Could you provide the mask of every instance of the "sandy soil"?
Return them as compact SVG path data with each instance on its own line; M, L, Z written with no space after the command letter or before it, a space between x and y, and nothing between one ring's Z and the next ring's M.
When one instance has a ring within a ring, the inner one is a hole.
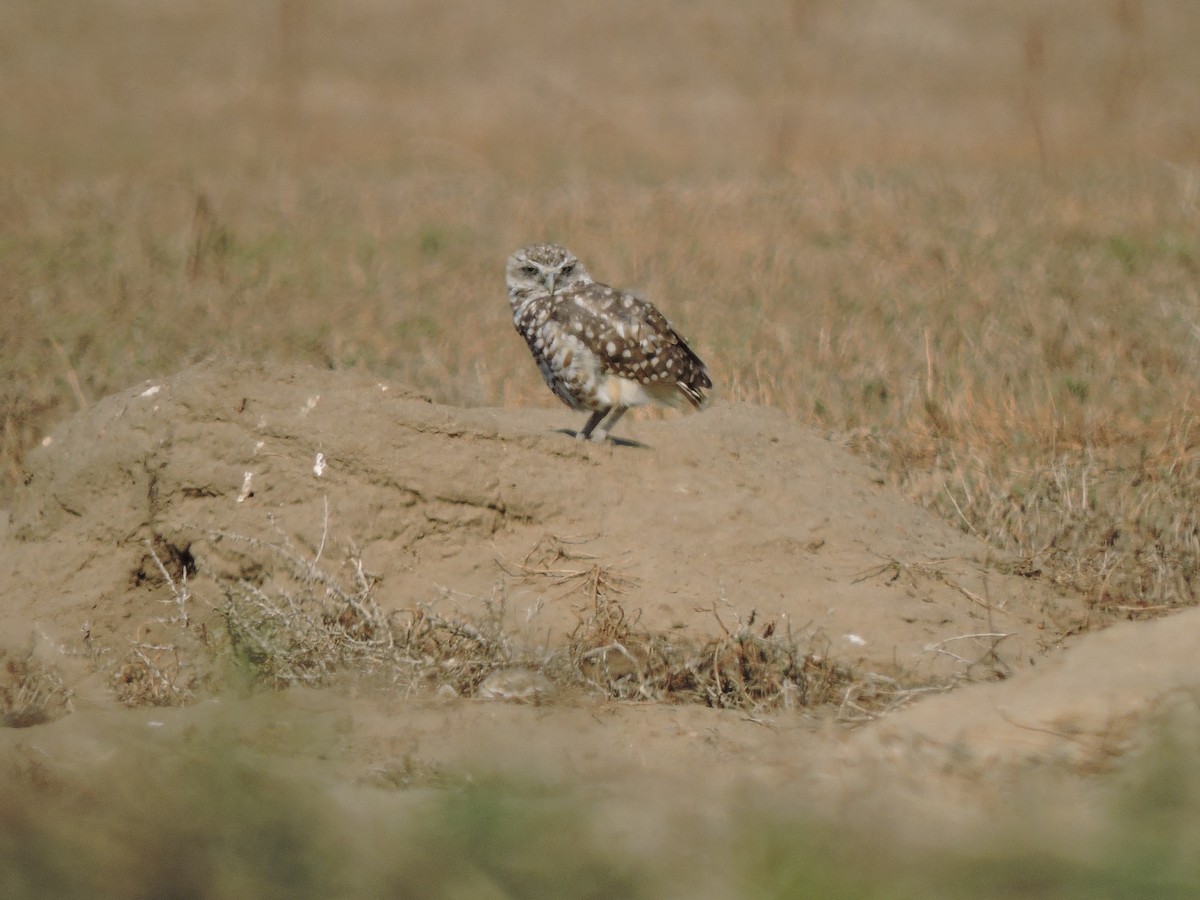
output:
M326 776L339 791L394 787L397 772L503 771L595 785L625 817L619 798L673 797L661 813L691 804L717 816L716 797L766 795L886 822L891 809L906 838L931 840L940 830L901 828L919 808L949 828L986 819L1010 791L1008 774L1034 764L1080 781L1138 745L1154 712L1200 686L1194 641L1200 610L1069 638L1089 621L1086 604L1035 577L1021 577L978 542L897 496L873 470L828 440L768 409L718 403L698 416L623 422L618 434L645 446L580 444L558 430L581 424L566 409L453 409L360 374L210 362L112 396L57 427L29 459L28 476L0 530L0 631L8 648L27 647L60 670L73 692L69 715L31 729L0 729L0 752L13 761L36 745L40 765L65 777L103 758L154 720L154 739L210 722L270 749L282 730L309 735L303 749L288 748L286 765ZM428 603L466 614L503 595L512 628L555 645L587 614L580 593L564 589L559 574L604 564L620 580L622 606L648 628L705 638L740 619L786 626L863 679L878 674L953 689L906 693L896 709L852 729L832 715L780 710L765 716L693 706L618 704L581 694L534 705L439 697L404 698L331 690L298 690L172 709L122 709L113 690L114 662L133 639L152 643L172 598L150 556L147 541L179 573L186 566L200 617L231 579L264 579L263 561L232 536L280 540L337 571L353 543L388 609Z

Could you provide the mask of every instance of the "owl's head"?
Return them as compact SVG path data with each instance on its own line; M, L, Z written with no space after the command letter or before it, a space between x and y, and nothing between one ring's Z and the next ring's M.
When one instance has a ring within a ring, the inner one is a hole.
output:
M591 278L574 254L558 244L539 243L527 246L517 251L507 260L506 277L510 298L518 299L543 290L551 294L558 292L571 285L578 283L591 283Z

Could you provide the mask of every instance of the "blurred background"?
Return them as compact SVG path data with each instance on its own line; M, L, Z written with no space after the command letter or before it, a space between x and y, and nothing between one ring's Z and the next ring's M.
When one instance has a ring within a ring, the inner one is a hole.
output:
M501 177L524 189L546 189L546 182L612 176L659 180L803 172L815 167L912 163L1065 165L1156 158L1188 163L1200 154L1200 10L1187 0L862 0L723 3L709 0L569 6L524 0L513 3L274 0L189 4L164 0L104 0L92 3L8 4L0 14L5 111L0 149L8 171L166 174L231 169L320 167Z

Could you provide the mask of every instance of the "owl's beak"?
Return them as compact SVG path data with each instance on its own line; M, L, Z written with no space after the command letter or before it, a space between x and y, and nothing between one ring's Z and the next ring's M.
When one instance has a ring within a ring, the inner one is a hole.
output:
M548 272L545 277L545 282L548 292L552 295L554 291L555 274L552 272Z

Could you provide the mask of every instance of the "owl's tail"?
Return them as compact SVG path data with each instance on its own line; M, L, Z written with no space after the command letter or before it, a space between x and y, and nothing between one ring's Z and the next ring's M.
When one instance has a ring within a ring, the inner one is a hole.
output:
M696 364L683 373L682 377L673 382L656 383L652 382L643 387L659 402L676 408L685 408L689 405L697 410L702 409L707 405L710 399L705 391L712 388L712 383L703 364L697 359Z
M690 364L676 382L674 386L683 397L696 409L702 409L709 403L709 398L704 392L713 386L704 363L680 337L680 344Z
M683 397L696 409L702 409L709 403L710 397L703 391L711 389L712 385L705 371L701 369L694 378L689 381L679 380L674 386Z

